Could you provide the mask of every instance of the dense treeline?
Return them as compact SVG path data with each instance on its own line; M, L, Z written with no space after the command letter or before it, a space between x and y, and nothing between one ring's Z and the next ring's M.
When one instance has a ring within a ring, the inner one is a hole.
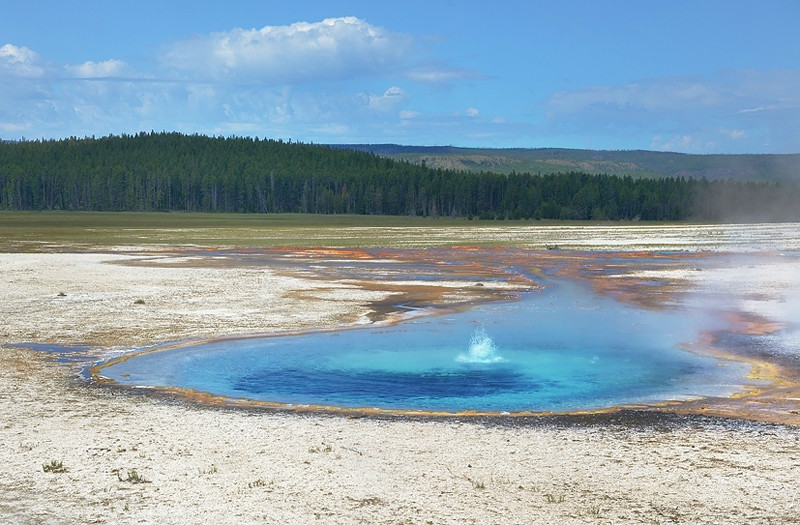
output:
M288 212L327 214L367 214L445 216L491 219L723 220L733 218L781 220L800 218L800 191L797 187L772 184L696 180L683 178L643 179L571 172L555 175L473 173L433 169L368 153L318 145L246 138L219 138L173 133L142 133L131 136L0 143L0 210L32 210Z

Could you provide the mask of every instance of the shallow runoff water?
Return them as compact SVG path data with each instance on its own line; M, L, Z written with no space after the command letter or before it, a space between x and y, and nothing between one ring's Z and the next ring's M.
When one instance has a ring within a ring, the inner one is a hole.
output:
M480 412L573 411L729 394L741 390L749 367L741 363L722 361L685 351L684 346L699 341L700 331L715 327L716 321L699 310L646 310L596 295L577 282L563 281L517 300L481 305L464 312L416 318L395 325L303 334L221 340L144 353L101 369L101 374L123 385L180 387L232 398L282 403L290 406L311 405L396 410L461 412L471 410Z

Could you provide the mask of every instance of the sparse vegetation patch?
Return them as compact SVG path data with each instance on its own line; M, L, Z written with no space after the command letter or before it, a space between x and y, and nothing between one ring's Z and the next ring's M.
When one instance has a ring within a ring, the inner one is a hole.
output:
M51 460L50 462L42 465L43 472L48 473L52 473L56 474L65 473L69 471L69 469L63 465L63 462L58 460Z

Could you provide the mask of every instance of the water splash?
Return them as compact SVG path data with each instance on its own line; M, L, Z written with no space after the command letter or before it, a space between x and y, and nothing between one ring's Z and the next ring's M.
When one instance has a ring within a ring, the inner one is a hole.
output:
M505 361L505 359L497 354L497 348L494 342L482 326L478 326L472 336L468 353L460 353L456 358L456 362L469 363L478 363L482 364L495 363Z

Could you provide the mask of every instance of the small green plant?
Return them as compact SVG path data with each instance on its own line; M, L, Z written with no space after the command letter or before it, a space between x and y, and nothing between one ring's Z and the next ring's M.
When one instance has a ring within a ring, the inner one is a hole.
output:
M319 452L329 453L333 451L332 445L328 444L323 447L314 446L310 447L309 448L309 452L312 453L321 453Z
M63 465L63 461L51 460L50 463L44 463L42 466L43 472L48 473L65 473L69 471L69 469Z
M150 481L146 479L141 475L140 475L136 469L132 469L127 471L127 477L123 478L118 469L116 473L119 481L127 482L135 484L145 483L149 483Z
M136 305L144 305L145 303L146 302L142 299L138 299L134 301L135 306Z
M563 494L556 495L549 493L545 496L548 503L563 503L565 500L565 495Z
M248 483L248 487L249 489L261 487L265 487L267 484L264 480L260 478L256 480Z

